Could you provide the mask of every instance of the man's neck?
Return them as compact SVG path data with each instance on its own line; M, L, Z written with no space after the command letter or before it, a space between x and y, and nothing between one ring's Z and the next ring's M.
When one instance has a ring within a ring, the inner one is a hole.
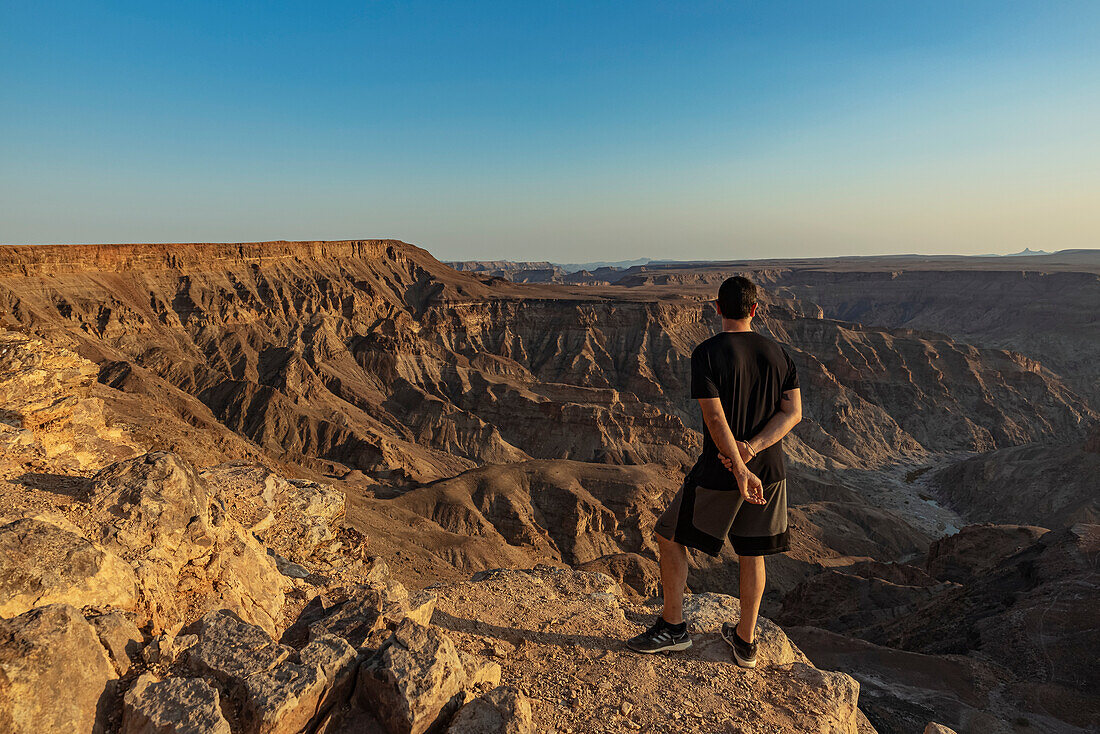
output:
M722 328L723 332L747 332L752 331L751 326L752 317L742 319L722 319Z

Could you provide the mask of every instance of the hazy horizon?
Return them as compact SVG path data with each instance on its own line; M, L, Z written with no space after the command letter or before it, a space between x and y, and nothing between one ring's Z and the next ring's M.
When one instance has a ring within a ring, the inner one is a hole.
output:
M675 263L680 264L716 264L746 260L756 260L917 257L926 258L969 258L1055 255L1067 252L1090 252L1100 254L1100 248L1063 248L1055 250L1036 250L1026 248L1020 251L967 253L951 252L871 252L855 254L775 255L756 257L741 257L725 254L713 258L663 257L652 257L644 255L618 260L586 260L568 261L549 258L479 257L451 258L435 257L442 262L486 262L547 263L558 266L586 265L590 266ZM289 240L285 238L262 240L258 239L124 242L120 241L85 242L45 242L37 243L15 242L0 242L0 246L29 247L65 246L70 247L123 245L156 246L187 245L195 244L214 245L258 244L288 242L337 242L391 240L422 247L417 243L398 237L380 237L364 236L324 239L307 237L296 240Z
M70 1L0 9L0 242L11 244L300 240L393 237L424 247L441 260L546 260L561 263L653 259L706 260L908 254L976 254L1095 248L1100 239L1100 66L1100 5L1084 2L882 4L877 2L744 4L665 2L635 4L383 3L276 4L198 3L158 7L136 2L100 7Z

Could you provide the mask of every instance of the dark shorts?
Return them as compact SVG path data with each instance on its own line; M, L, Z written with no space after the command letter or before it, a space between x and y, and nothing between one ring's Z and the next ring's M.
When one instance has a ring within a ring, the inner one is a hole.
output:
M663 537L712 556L718 556L728 536L736 554L744 556L759 556L789 551L786 487L785 479L764 487L765 505L758 505L745 502L738 491L707 489L686 481L669 506L656 522L655 531Z

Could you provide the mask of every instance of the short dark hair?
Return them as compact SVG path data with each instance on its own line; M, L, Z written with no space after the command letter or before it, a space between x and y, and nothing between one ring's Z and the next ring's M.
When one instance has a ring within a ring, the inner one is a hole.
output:
M729 319L742 319L748 317L751 307L757 303L757 287L749 279L742 276L734 276L725 280L720 287L717 299L719 308L723 317Z

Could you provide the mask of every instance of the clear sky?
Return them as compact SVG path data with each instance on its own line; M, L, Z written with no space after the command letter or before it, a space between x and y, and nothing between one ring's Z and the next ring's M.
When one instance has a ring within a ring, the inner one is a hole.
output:
M457 2L212 2L0 0L0 243L194 241L394 237L422 245L442 259L545 259L570 262L648 257L685 259L924 252L976 253L1100 246L1100 2L924 1L691 2Z

